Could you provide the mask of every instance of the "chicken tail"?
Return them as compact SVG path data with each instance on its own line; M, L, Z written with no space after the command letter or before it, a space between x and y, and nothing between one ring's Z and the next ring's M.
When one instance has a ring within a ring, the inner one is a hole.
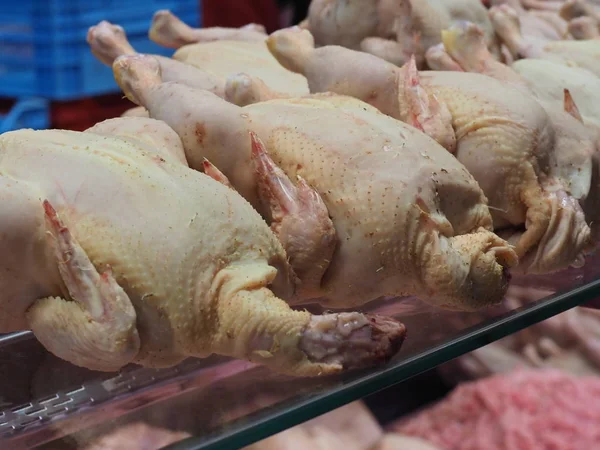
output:
M127 98L136 104L142 106L144 105L143 98L150 89L162 83L162 73L160 63L155 57L148 55L125 55L117 58L113 64L113 71L116 81L123 91Z

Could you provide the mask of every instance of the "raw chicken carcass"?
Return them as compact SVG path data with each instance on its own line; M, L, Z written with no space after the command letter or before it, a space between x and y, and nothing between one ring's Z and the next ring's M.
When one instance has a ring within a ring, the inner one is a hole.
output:
M553 11L526 10L521 3L521 0L490 0L490 6L497 6L505 4L511 7L518 15L522 33L525 39L531 38L535 39L548 41L565 39L568 35L568 22ZM451 27L458 25L458 23L454 23ZM466 22L475 23L470 21Z
M305 78L282 67L270 53L264 41L259 42L213 41L183 46L170 58L157 55L153 56L160 62L161 72L166 80L184 83L194 88L207 90L221 97L225 97L229 78L244 73L243 78L251 81L253 99L246 102L266 100L279 97L300 96L309 94L307 82ZM111 66L116 58L123 55L137 55L136 51L129 43L122 27L103 21L89 29L87 39L93 54L106 65Z
M186 166L181 140L166 124L152 119L131 117L108 120L83 133L58 130L8 132L0 136L0 201L4 210L0 222L0 278L0 333L30 329L47 349L64 360L95 370L114 371L133 361L144 366L163 367L174 365L187 357L205 357L213 353L254 361L292 375L320 375L380 362L395 353L404 338L404 326L392 319L353 313L316 316L293 310L273 293L289 298L294 288L293 275L282 246L256 211L233 190Z
M414 53L419 61L428 48L439 43L441 30L449 26L456 21L467 20L477 23L488 32L487 37L490 48L496 51L497 45L493 29L486 10L479 0L313 0L309 9L306 27L314 36L318 46L331 45L338 45L371 53L398 65L403 65Z
M595 242L598 236L600 216L597 205L600 189L597 170L599 128L595 125L585 122L567 86L573 86L577 91L578 98L583 98L593 86L600 83L599 79L585 69L573 68L549 61L541 60L519 60L511 67L494 60L483 42L481 30L474 24L466 23L444 31L443 38L445 49L435 55L436 63L449 70L456 66L461 70L478 72L510 84L527 95L533 94L546 111L554 129L554 153L556 161L549 169L549 174L558 179L572 198L576 199L585 214L586 221L590 224ZM516 70L520 66L530 77L524 77ZM577 82L590 79L590 85L581 85ZM594 97L593 91L589 94ZM590 103L588 98L586 105Z
M384 295L414 294L438 306L470 310L500 301L508 283L507 271L516 261L513 249L490 231L492 223L483 193L467 170L446 151L419 131L382 114L365 103L349 97L326 95L310 98L268 101L241 108L226 102L207 91L194 90L182 84L161 82L157 60L139 57L120 57L114 64L115 77L129 99L148 108L152 117L165 121L182 137L190 166L199 168L204 158L208 158L228 179L235 188L269 219L292 259L312 262L303 270L310 275L300 286L328 307L346 307L363 304ZM337 239L324 239L319 235L329 228L330 215ZM290 214L302 221L285 224ZM250 139L249 131L255 132L260 138ZM298 186L291 182L300 176Z
M595 39L587 40L571 40L549 41L531 36L526 37L521 32L518 14L507 5L490 8L490 17L497 33L515 58L525 58L546 59L562 63L571 66L585 68L600 77L600 41Z
M165 47L177 49L185 45L201 42L210 42L224 40L230 41L253 42L263 42L267 36L266 30L263 25L255 24L249 24L239 28L230 28L216 27L197 29L192 28L168 10L160 10L154 14L149 32L149 36L151 40Z
M417 72L413 63L399 68L371 55L335 46L328 46L315 49L311 34L307 30L289 29L276 32L268 38L269 48L284 66L306 75L312 92L334 92L362 99L387 114L423 130L455 154L479 183L488 199L496 230L503 230L516 246L520 261L519 269L534 273L549 272L562 269L579 260L589 244L590 231L580 207L556 177L550 177L556 158L555 152L556 136L549 115L534 98L511 86L481 74L453 72Z

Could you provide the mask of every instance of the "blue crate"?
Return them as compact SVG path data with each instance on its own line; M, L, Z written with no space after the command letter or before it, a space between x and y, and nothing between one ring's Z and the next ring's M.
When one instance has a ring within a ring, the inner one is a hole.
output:
M23 128L42 129L48 128L50 123L50 108L47 100L39 98L27 98L18 100L11 109L8 114L0 114L0 133L2 133Z
M116 92L119 90L114 80L111 69L103 65L92 55L86 40L88 28L104 20L123 26L133 47L140 52L170 56L174 52L151 42L148 37L148 31L153 13L160 9L169 9L191 26L198 27L201 23L200 0L15 0L9 7L4 1L0 15L0 96L11 97L38 96L54 100L67 100Z

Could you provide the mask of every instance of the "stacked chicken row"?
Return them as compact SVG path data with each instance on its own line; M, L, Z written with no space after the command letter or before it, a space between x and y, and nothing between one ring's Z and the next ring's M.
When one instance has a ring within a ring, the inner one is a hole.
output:
M48 350L71 363L97 370L116 370L131 362L154 367L170 366L190 356L201 357L214 353L258 362L284 373L310 377L380 363L395 354L405 337L404 325L391 318L349 311L315 315L294 306L318 303L330 310L354 310L382 296L415 296L440 308L471 311L501 302L509 283L509 270L540 274L580 265L596 245L599 208L597 107L600 40L575 40L582 22L598 26L595 5L561 2L561 12L525 10L519 2L486 8L478 0L426 1L354 0L314 1L303 25L266 35L262 27L191 29L168 11L157 11L149 33L154 42L177 49L172 58L136 53L119 25L102 22L88 31L92 53L112 68L120 88L139 107L84 132L19 130L0 136L0 197L2 204L0 243L0 332L30 329ZM560 16L576 15L570 23Z

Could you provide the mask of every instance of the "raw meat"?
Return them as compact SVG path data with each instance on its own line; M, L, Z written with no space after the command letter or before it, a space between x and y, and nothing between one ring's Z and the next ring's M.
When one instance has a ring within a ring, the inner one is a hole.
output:
M161 82L157 60L139 57L119 57L114 66L116 77L129 99L148 108L152 117L166 121L182 137L190 166L200 169L204 157L209 159L229 180L238 191L278 227L288 210L302 219L302 227L294 229L281 226L280 230L290 234L281 241L305 243L288 252L290 258L313 259L312 252L325 256L323 246L332 246L327 221L330 216L337 236L333 257L322 257L304 287L328 307L344 308L365 303L385 295L416 295L441 307L474 309L501 301L508 282L506 269L516 263L514 250L490 231L491 219L483 194L465 167L431 139L414 128L386 116L363 102L349 97L324 95L301 99L275 100L240 108L205 91L195 90L181 84ZM315 193L300 199L298 191L310 192L311 186ZM247 134L254 131L260 139L253 141ZM314 207L322 201L326 209ZM317 226L303 226L312 220ZM324 229L327 239L318 237ZM292 181L299 177L297 188Z
M511 67L494 60L485 46L481 30L474 24L465 23L443 32L443 40L444 50L438 50L437 61L445 69L454 70L452 66L458 66L458 70L479 72L511 85L526 95L533 94L545 110L554 131L554 149L555 163L550 165L548 172L553 177L558 179L572 199L578 201L578 207L585 215L585 219L591 228L592 238L591 246L597 245L599 231L600 215L597 205L597 198L600 194L597 166L600 154L598 146L600 131L596 124L587 122L583 117L568 87L572 86L578 98L584 100L585 112L589 114L590 108L599 108L586 96L593 98L598 95L594 90L594 85L600 84L600 80L591 73L584 69L568 67L554 62L543 60L519 60ZM591 81L586 85L579 84L584 81Z
M374 106L384 113L419 128L455 154L479 183L488 199L495 229L515 245L520 261L518 270L534 273L545 273L560 270L572 264L581 264L583 254L590 244L590 230L580 206L558 176L552 176L558 155L557 146L558 135L548 114L534 97L510 85L480 74L459 72L417 71L413 63L400 68L371 55L336 46L316 47L309 31L294 28L275 32L268 39L269 48L283 65L308 77L311 92L333 92L358 98Z
M411 418L392 426L393 430L411 436L421 437L447 450L555 450L559 449L586 450L600 448L600 379L596 377L576 377L557 370L525 370L491 377L459 386L444 400Z
M170 367L191 356L204 357L215 354L250 360L293 375L319 375L383 361L396 352L404 338L404 326L392 319L355 313L313 316L306 311L294 311L273 292L287 298L294 292L294 277L282 246L259 215L237 192L188 167L179 137L165 123L149 118L129 117L105 121L82 133L59 130L18 130L0 136L0 201L3 213L0 222L0 333L30 329L46 349L71 363L95 370L114 371L132 362L151 367Z
M521 31L519 17L516 11L507 5L501 5L490 10L490 17L497 33L515 58L525 58L546 59L559 62L567 65L584 68L600 77L600 40L564 40L552 41L524 35Z
M307 20L303 26L314 34L317 46L338 45L371 53L397 65L402 65L414 54L420 63L426 49L440 42L440 31L457 21L468 20L476 23L486 30L486 39L493 51L497 51L497 43L487 12L479 0L313 0L310 7Z

